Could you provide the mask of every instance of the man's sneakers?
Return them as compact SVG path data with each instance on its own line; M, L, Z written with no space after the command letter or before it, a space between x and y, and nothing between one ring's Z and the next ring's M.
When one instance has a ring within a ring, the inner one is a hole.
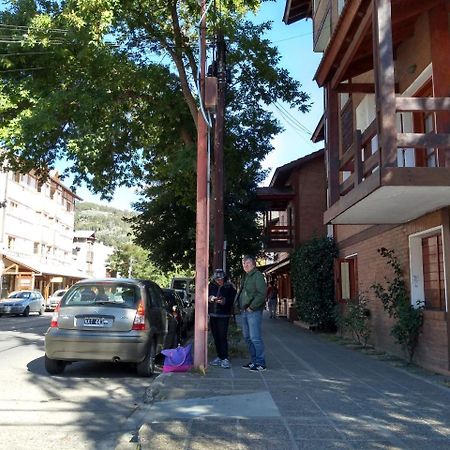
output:
M231 365L228 359L227 358L223 359L223 360L217 357L209 363L212 366L219 366L225 369L227 369L231 368Z
M255 365L251 362L249 362L249 363L242 366L242 368L247 369L252 369Z
M266 370L266 367L261 365L255 364L251 362L249 362L249 363L242 366L242 368L247 369L248 369L253 372L261 372Z
M251 372L261 372L266 371L266 367L261 365L251 365L253 366L249 368Z
M225 369L229 369L231 366L231 365L228 359L226 358L221 361L221 367Z

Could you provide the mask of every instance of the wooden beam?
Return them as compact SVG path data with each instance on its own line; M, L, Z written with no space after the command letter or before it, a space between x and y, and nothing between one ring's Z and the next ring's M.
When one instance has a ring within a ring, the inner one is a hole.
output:
M399 111L421 112L428 111L450 111L450 97L413 97L409 98L405 97L396 97L396 110Z
M397 166L397 145L396 141L397 135L395 114L396 110L394 65L391 19L391 0L374 0L373 23L373 33L374 61L376 85L377 118L379 142L381 153L381 165L386 167Z
M442 7L437 6L429 12L430 46L432 66L433 89L435 97L450 97L450 31L449 14L443 14ZM450 133L450 108L446 108L447 111L436 114L436 133ZM450 152L438 150L438 158L440 166L450 167Z
M398 147L426 148L443 148L450 149L450 134L438 133L398 133L397 138L397 143Z
M314 77L319 86L323 86L329 77L330 73L333 73L333 67L339 59L339 55L342 53L342 49L346 44L347 37L353 34L349 32L361 18L357 15L362 11L366 11L369 7L371 0L355 0L346 5L346 14L341 17L340 26L336 30L335 34L332 38L332 44L328 46L327 50L324 54Z
M326 117L327 143L326 155L328 170L328 207L329 207L340 199L339 185L339 163L340 135L339 131L340 115L340 111L337 92L332 90L329 85L326 88L327 103Z
M359 48L370 25L372 17L372 13L371 8L367 8L363 17L360 19L358 27L355 33L353 34L352 39L345 52L339 62L339 66L336 71L332 79L331 84L332 89L335 89L339 83L343 80L343 76L345 72L356 55Z
M336 91L340 93L375 93L375 83L353 83L349 82L347 83L341 83L336 87ZM395 87L396 93L399 93L399 84L396 82Z

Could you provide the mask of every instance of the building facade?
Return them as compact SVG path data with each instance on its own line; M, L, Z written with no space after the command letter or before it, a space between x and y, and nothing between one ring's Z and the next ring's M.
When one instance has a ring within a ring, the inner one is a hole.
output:
M75 267L80 271L86 273L88 277L99 278L109 277L110 275L107 265L108 258L113 254L114 248L97 241L96 238L95 232L91 230L78 230L74 232L73 247L73 258Z
M57 176L50 176L43 185L33 173L21 174L10 172L0 172L0 250L2 257L1 293L3 297L14 290L39 289L46 298L57 289L68 287L76 281L86 277L86 273L75 269L72 260L72 253L74 230L74 209L75 201L80 199L76 194L62 184Z
M315 236L321 237L326 235L326 227L323 222L323 215L326 208L326 180L324 156L324 150L322 149L277 168L268 187L257 188L257 196L263 216L264 233L263 235L264 249L268 256L269 265L263 269L267 278L276 282L279 292L279 315L290 316L290 308L293 302L293 294L291 285L290 264L290 254L303 243Z
M288 24L307 18L313 19L313 48L323 55L315 76L317 83L324 88L324 132L326 155L328 200L323 222L333 225L333 233L340 250L340 260L337 265L336 292L343 298L355 298L361 293L368 293L371 312L372 343L378 348L402 354L390 335L391 322L378 300L370 293L370 286L392 276L391 270L377 253L378 248L383 247L394 250L401 263L413 306L418 300L425 303L424 324L415 357L416 363L446 374L450 369L450 317L448 312L450 281L450 1L444 0L288 0L283 20Z

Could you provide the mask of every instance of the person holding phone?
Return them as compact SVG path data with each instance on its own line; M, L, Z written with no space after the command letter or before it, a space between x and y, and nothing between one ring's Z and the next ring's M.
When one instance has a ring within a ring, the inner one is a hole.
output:
M232 316L232 309L236 291L234 287L227 279L226 273L221 269L216 269L213 274L212 279L208 287L208 309L210 329L213 337L217 355L215 359L210 362L211 365L229 369L231 366L228 356L228 341L227 336L230 317Z

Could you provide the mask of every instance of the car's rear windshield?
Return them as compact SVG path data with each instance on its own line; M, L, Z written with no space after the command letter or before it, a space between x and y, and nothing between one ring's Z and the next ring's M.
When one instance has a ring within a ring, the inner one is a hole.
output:
M10 294L8 298L24 298L26 299L30 297L30 292L18 292Z
M74 286L70 289L62 300L61 306L102 305L110 305L115 307L119 306L126 307L136 307L139 299L141 298L139 286L121 283L107 283L103 284L99 283L94 283L90 284L83 284L78 286Z

